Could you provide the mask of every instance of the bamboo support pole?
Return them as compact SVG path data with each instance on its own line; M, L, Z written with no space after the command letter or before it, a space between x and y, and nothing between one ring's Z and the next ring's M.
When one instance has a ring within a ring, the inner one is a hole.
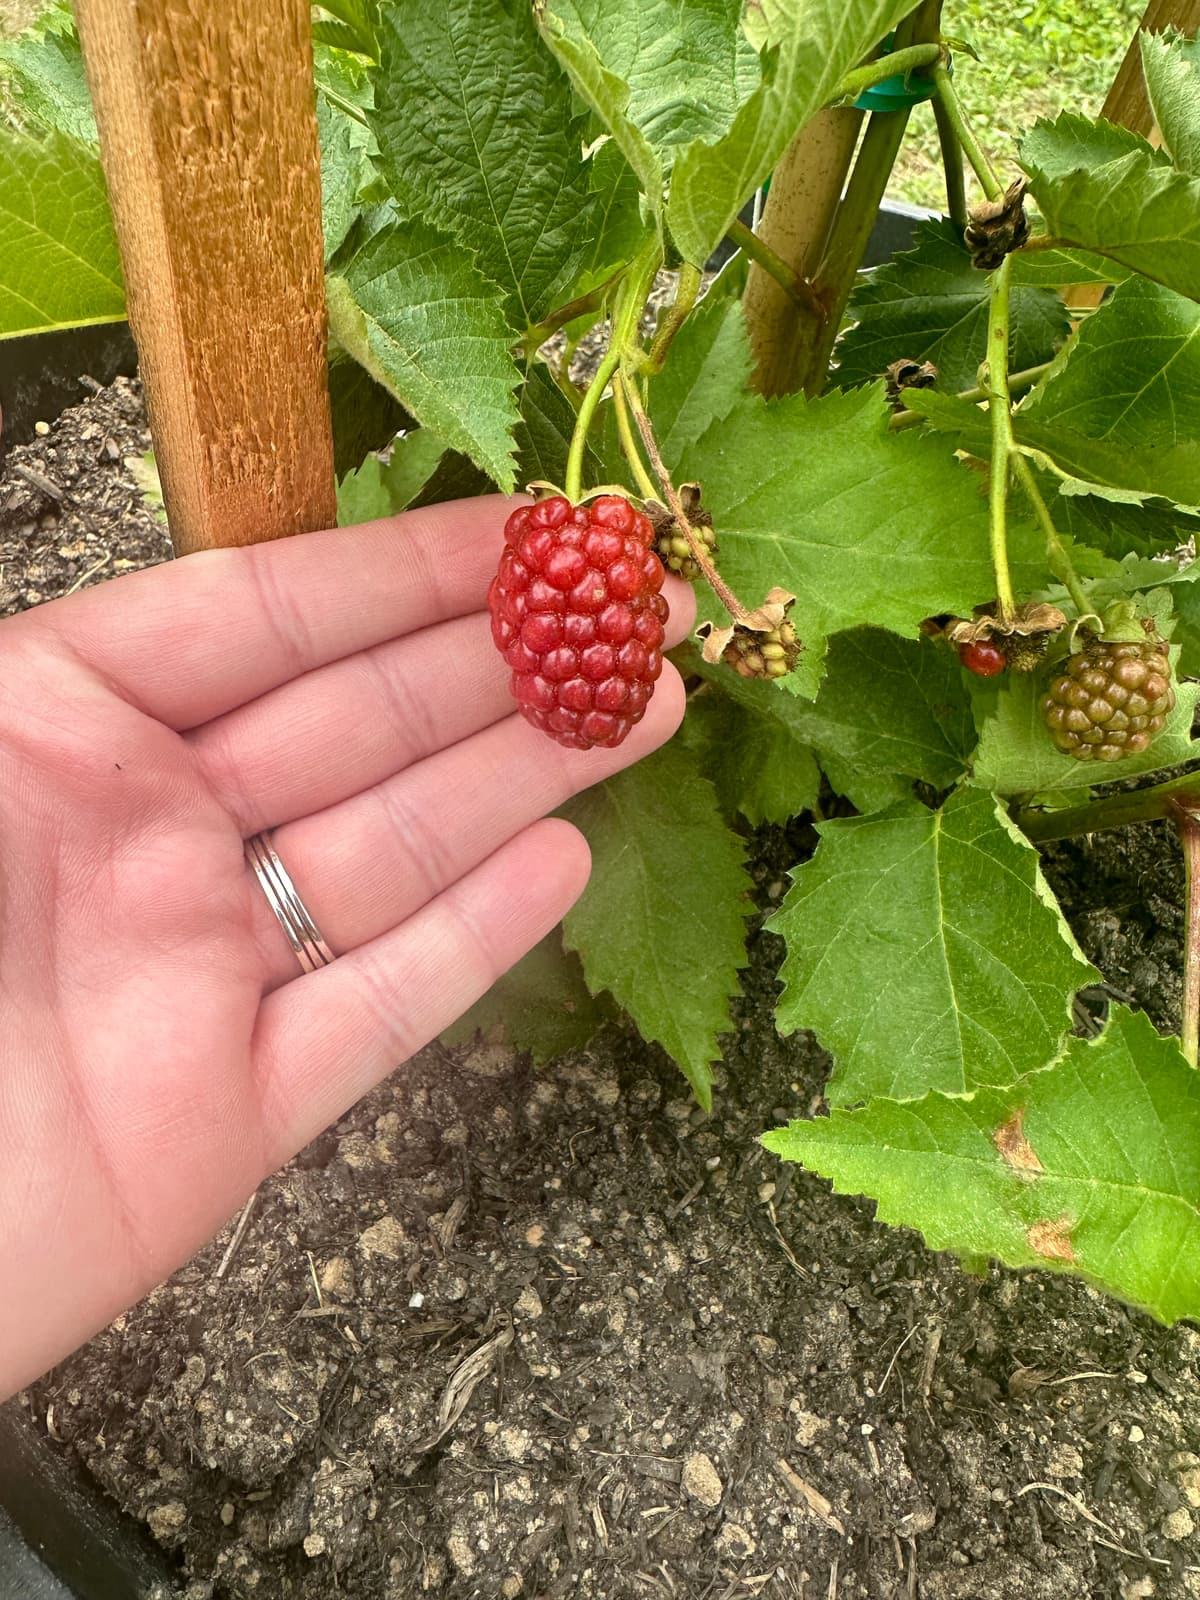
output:
M327 379L319 152L314 107L308 0L260 0L248 7L223 0L75 0L124 273L175 552L258 542L333 524L336 518Z

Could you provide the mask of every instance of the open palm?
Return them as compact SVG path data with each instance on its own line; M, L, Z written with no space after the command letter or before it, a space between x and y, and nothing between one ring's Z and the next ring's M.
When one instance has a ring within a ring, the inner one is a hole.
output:
M668 665L644 721L618 751L566 752L515 718L482 608L506 506L494 499L461 502L358 528L187 558L0 622L0 1270L0 1396L44 1369L170 1272L221 1225L260 1180L464 1009L563 915L588 876L587 845L568 823L541 819L570 795L645 754L674 732L682 711L682 685ZM305 977L243 857L243 839L266 828L337 960ZM671 642L691 623L691 595L673 585Z

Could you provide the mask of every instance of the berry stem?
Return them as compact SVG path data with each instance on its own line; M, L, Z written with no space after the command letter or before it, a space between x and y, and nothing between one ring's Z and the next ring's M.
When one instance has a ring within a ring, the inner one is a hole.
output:
M626 373L625 395L634 414L644 446L674 520L688 542L690 552L708 583L735 622L743 620L748 614L747 610L719 575L704 546L691 527L679 497L660 454L649 417L646 413L635 383L629 381Z
M581 401L569 448L563 490L571 504L578 504L582 494L582 470L587 434L604 391L624 356L635 347L642 307L661 261L661 247L657 239L652 239L625 270L617 290L609 347Z
M1033 507L1046 539L1048 565L1052 573L1066 588L1080 616L1088 614L1092 608L1076 574L1068 553L1055 528L1049 510L1037 484L1027 458L1017 451L1011 458L1013 468L1023 490Z
M627 380L623 372L618 370L613 379L613 397L618 433L622 449L632 476L644 499L658 501L659 490L646 469L631 426L626 391Z
M934 94L932 104L945 174L948 215L960 229L965 229L968 221L962 146L953 122L948 114L945 103L939 92Z
M933 73L937 97L942 107L948 127L952 129L960 147L973 169L987 199L996 201L1004 191L992 165L970 127L947 65L942 62L934 66Z
M1192 807L1177 800L1172 805L1171 813L1180 841L1185 862L1186 909L1184 955L1184 980L1182 1001L1181 1044L1184 1055L1194 1070L1198 1064L1198 1045L1200 1041L1200 821Z
M766 273L788 296L798 308L824 321L825 311L808 280L791 266L769 245L738 218L726 230L726 237Z
M1014 812L1014 819L1031 842L1038 844L1064 838L1075 837L1139 822L1159 820L1172 815L1180 805L1200 814L1200 774L1192 771L1179 778L1131 792L1119 792L1075 807L1048 811L1037 807L1022 807Z
M600 309L620 274L616 272L603 282L579 297L556 308L541 322L527 328L519 341L526 354L531 354L563 327L578 317Z
M1010 628L1015 614L1015 601L1008 564L1006 518L1010 463L1014 448L1008 375L1009 325L1009 289L1011 277L1011 256L1006 256L1000 266L992 272L987 343L987 381L992 439L990 486L990 533L992 562L995 576L998 620L1006 630Z
M1009 396L1033 386L1049 369L1052 363L1046 362L1009 375ZM909 410L902 410L893 414L888 425L893 430L900 430L920 425L924 419L921 413ZM977 402L988 399L990 395L985 387L978 385L970 389L957 392L955 398Z
M663 315L656 331L646 363L645 370L650 376L659 373L665 364L671 343L696 304L701 284L701 270L685 262L679 270L676 294L673 303Z
M570 444L565 472L564 492L571 505L579 504L582 493L582 469L587 433L602 395L620 362L620 350L613 340L581 401Z

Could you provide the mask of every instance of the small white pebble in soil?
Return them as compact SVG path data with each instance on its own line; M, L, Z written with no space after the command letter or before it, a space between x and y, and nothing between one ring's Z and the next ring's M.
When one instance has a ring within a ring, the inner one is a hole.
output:
M325 1535L318 1533L308 1533L301 1542L305 1554L314 1559L324 1554L326 1549Z
M527 1285L518 1297L513 1308L515 1314L527 1320L535 1320L541 1317L543 1313L543 1306L541 1300L536 1291L531 1285Z
M323 1264L319 1276L319 1286L324 1297L345 1303L354 1299L355 1283L353 1266L347 1257L338 1255L330 1258Z
M1140 1443L1144 1441L1145 1437L1144 1432L1140 1426L1134 1424L1129 1427L1127 1438L1129 1443Z
M773 1200L777 1192L777 1186L774 1182L768 1181L759 1184L757 1192L759 1201L764 1204Z
M533 1224L527 1229L524 1237L527 1245L536 1248L541 1246L545 1239L545 1227L541 1224Z
M722 1482L711 1459L703 1453L694 1453L686 1458L682 1469L681 1486L687 1496L708 1509L712 1509L719 1505L724 1491Z
M187 1520L187 1507L182 1501L173 1500L155 1506L147 1513L146 1521L154 1537L161 1542L169 1541L182 1530Z
M388 1259L399 1259L404 1252L408 1241L404 1228L396 1218L390 1215L385 1215L358 1235L357 1246L365 1255L384 1257Z
M519 1573L510 1573L503 1581L501 1588L502 1600L516 1600L524 1591L523 1579Z
M407 1306L411 1309L418 1309L422 1308L425 1302L425 1295L417 1290L410 1298Z
M1162 1536L1171 1541L1181 1541L1191 1537L1196 1526L1190 1510L1186 1507L1181 1507L1164 1517L1161 1527Z
M1053 1478L1070 1478L1082 1476L1084 1465L1082 1454L1076 1447L1066 1444L1057 1444L1050 1452L1045 1468L1046 1476Z
M231 1526L235 1518L236 1512L233 1503L229 1501L225 1501L222 1505L220 1511L220 1518L222 1525L227 1527Z
M34 425L36 434L43 437L48 435L51 431L50 424L39 418Z

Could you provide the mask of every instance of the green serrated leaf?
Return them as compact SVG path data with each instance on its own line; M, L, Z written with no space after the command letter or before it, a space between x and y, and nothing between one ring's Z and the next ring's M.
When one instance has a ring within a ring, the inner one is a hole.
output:
M795 133L832 95L844 74L859 62L912 7L911 0L774 0L769 14L756 23L756 36L763 43L762 82L741 108L728 133L714 143L695 142L676 157L667 214L671 235L686 260L702 267L746 201L770 173Z
M592 877L564 924L566 945L580 953L589 990L608 990L632 1017L644 1038L660 1043L682 1068L702 1106L711 1104L711 1063L719 1056L718 1037L730 1028L729 1001L740 992L737 973L746 963L744 918L752 910L745 896L751 882L743 865L743 844L722 819L713 787L699 772L693 754L673 743L569 802L563 813L583 831L592 850Z
M616 142L606 137L593 152L589 161L589 185L594 201L592 217L592 237L573 291L582 294L603 283L621 266L633 260L645 244L650 229L642 215L640 183Z
M1076 989L1092 977L1040 872L1037 855L992 797L965 790L954 794L939 812L910 803L876 815L820 824L821 843L813 859L794 873L794 886L768 926L787 941L777 1025L784 1032L810 1027L835 1058L826 1094L833 1105L880 1097L916 1099L930 1091L964 1095L984 1085L1005 1085L1056 1057L1071 1024L1071 1000Z
M352 49L367 57L373 58L378 54L377 37L380 20L380 0L321 0L320 10L335 19ZM319 24L314 21L314 36Z
M1188 1066L1174 1039L1160 1038L1144 1015L1116 1008L1104 1034L1095 1041L1072 1040L1064 1059L1002 1091L982 1090L969 1100L933 1094L913 1104L887 1101L774 1130L762 1139L767 1149L831 1178L837 1192L866 1194L877 1200L879 1220L917 1228L932 1249L985 1254L1015 1267L1073 1272L1168 1323L1200 1314L1200 1076Z
M387 463L374 454L368 456L359 468L345 476L337 485L338 526L347 526L396 514L411 505L433 473L445 449L444 441L428 430L418 429L395 440Z
M515 484L511 436L518 414L512 393L520 379L509 352L510 335L496 294L455 240L423 222L387 223L326 280L330 327L340 344L418 420L477 463L507 493Z
M786 735L799 743L837 752L860 778L904 777L921 780L939 789L951 786L963 773L976 738L971 700L964 684L964 673L953 653L925 638L909 640L882 629L859 628L834 635L830 641L826 674L815 703L786 693L778 684L744 679L723 665L705 663L693 647L674 653L682 672L702 674L721 692L755 716L770 718Z
M1200 300L1200 180L1176 170L1167 156L1133 133L1064 112L1055 122L1038 122L1021 143L1021 162L1051 235L1067 245L1097 251L1190 298Z
M617 1015L608 995L591 996L577 955L563 948L561 929L556 929L539 942L455 1023L440 1036L448 1044L466 1043L478 1034L501 1040L515 1050L528 1052L537 1065L573 1050L583 1048L602 1024Z
M1078 284L1106 284L1124 282L1131 274L1131 269L1088 251L1047 249L1031 252L1017 251L1011 256L1013 286L1022 285L1045 287L1068 286Z
M892 362L904 358L935 363L939 387L953 392L973 387L986 351L990 277L974 267L956 224L945 219L917 225L914 248L860 278L847 311L854 324L838 341L836 381L845 387L879 378ZM1016 371L1048 361L1070 330L1063 301L1049 288L1013 287L1010 298L1010 366Z
M403 0L383 11L372 128L379 143L381 167L404 213L433 215L474 254L481 272L502 290L510 326L518 333L540 321L573 284L592 234L594 203L582 150L585 123L575 115L569 84L540 43L528 0L448 0L434 7L417 0Z
M1042 448L1076 476L1168 498L1188 506L1200 501L1200 304L1154 283L1136 277L1117 287L1106 304L1083 322L1051 367L1017 409L1013 424L1021 441Z
M541 25L556 52L568 43L577 54L589 50L628 91L619 113L654 151L663 174L669 172L674 150L695 140L710 142L726 134L738 110L759 83L758 55L738 27L742 0L549 0ZM602 107L595 107L617 136Z
M1154 33L1143 31L1139 36L1143 67L1151 106L1165 146L1177 168L1200 178L1200 41L1184 39L1179 33Z
M536 360L531 363L518 398L521 417L515 436L518 455L519 482L523 485L537 480L561 485L564 481L567 457L576 418L576 412L564 392L559 388L544 361ZM585 445L583 472L585 483L601 483L599 461L589 443Z
M43 141L0 130L0 338L66 326L122 320L126 314L123 281L100 162L92 150L56 131Z
M813 697L820 683L828 635L866 623L915 637L922 618L944 612L966 615L995 594L988 552L987 509L975 477L954 460L943 441L912 431L890 432L882 385L806 400L801 394L772 402L747 395L683 455L680 475L702 480L720 543L722 575L747 605L759 603L771 587L781 586L798 596L792 616L805 648L796 671L784 682L791 691ZM1020 587L1034 587L1041 568L1022 565L1042 541L1014 527L1012 537Z
M913 799L913 779L899 775L877 775L861 772L856 765L834 750L819 748L816 753L820 765L834 793L847 799L861 815L873 814Z
M329 260L344 241L359 208L359 192L372 173L367 153L369 136L365 128L331 104L325 96L318 94L316 104L321 160L322 220L325 261Z
M23 124L35 126L46 132L59 132L76 141L94 148L98 145L98 135L85 76L81 48L69 6L53 6L31 30L13 39L0 40L0 76Z
M673 342L666 368L650 384L649 406L660 450L668 470L673 471L690 445L714 423L722 421L745 390L753 363L740 300L717 298L706 299L687 320Z
M690 698L683 733L689 745L697 750L705 776L713 783L726 816L743 815L751 824L784 823L815 805L820 787L820 773L813 752L786 723L772 716L768 702L751 706L712 687Z

